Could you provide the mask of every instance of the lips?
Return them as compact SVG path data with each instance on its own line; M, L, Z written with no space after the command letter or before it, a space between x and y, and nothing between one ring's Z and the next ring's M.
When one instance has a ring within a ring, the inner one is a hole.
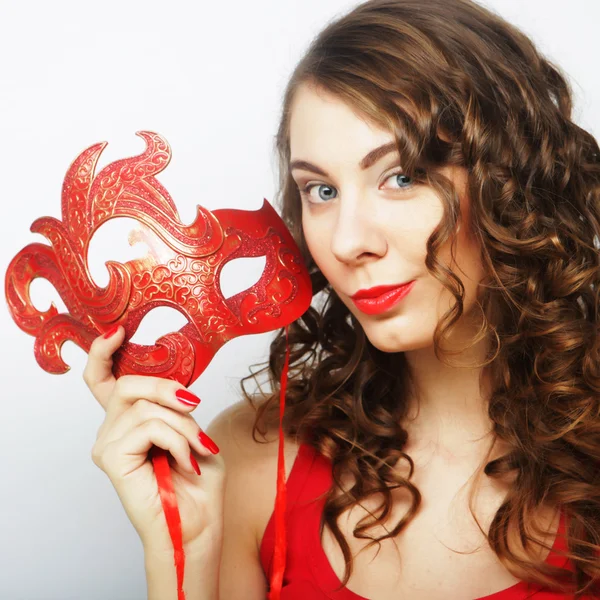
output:
M387 292L409 285L413 281L409 281L402 284L398 284L382 285L366 289L362 289L358 291L350 297L354 300L369 298L376 298Z
M393 286L379 286L365 290L361 290L354 295L352 299L356 307L364 313L370 315L377 315L389 311L409 293L416 283L416 279L405 284ZM377 294L374 298L371 294ZM371 295L368 298L365 294Z

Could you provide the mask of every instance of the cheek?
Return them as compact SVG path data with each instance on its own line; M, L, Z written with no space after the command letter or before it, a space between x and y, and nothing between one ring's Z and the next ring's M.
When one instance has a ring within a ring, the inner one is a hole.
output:
M424 263L427 252L427 241L443 217L443 209L440 200L433 194L423 194L412 202L394 205L390 203L390 210L382 217L382 221L385 225L385 230L390 246L395 246L399 254L407 263L412 264Z
M325 250L328 246L329 242L325 237L326 227L324 232L324 228L319 226L318 223L308 218L303 214L302 223L303 235L309 252L317 266L322 270L322 265L325 255Z

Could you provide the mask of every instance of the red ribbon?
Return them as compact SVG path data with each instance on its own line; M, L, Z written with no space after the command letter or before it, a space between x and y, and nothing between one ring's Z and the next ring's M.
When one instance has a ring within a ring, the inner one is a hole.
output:
M279 600L282 586L286 560L286 550L287 546L285 517L286 501L285 465L284 456L284 438L282 424L285 407L285 396L290 350L288 340L288 325L285 329L286 337L286 354L281 377L280 394L279 448L278 453L277 480L277 489L275 505L275 542L273 568L271 576L269 600Z
M168 458L167 451L154 445L151 450L153 464L164 514L166 518L168 528L174 550L174 561L176 570L177 582L177 596L178 600L185 600L185 594L183 590L184 571L185 563L185 556L183 548L181 520L176 497L173 485Z
M279 443L278 452L277 479L277 488L275 506L275 541L273 569L271 574L269 600L279 600L283 581L283 576L285 569L287 544L285 519L286 501L286 493L284 447L284 439L282 423L285 409L285 395L289 362L288 326L286 326L286 354L281 378L280 395ZM174 550L174 560L177 578L177 600L185 600L185 594L183 588L185 560L185 554L183 548L181 520L171 475L167 451L153 445L151 452L151 456L163 509Z

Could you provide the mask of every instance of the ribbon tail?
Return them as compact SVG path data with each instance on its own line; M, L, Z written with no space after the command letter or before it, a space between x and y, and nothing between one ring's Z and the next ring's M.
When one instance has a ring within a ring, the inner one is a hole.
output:
M174 562L176 570L177 584L177 600L185 600L185 594L183 588L185 557L183 546L181 520L173 484L170 467L168 461L168 455L167 451L154 445L151 451L152 461L157 482L162 505L174 550Z
M286 507L286 492L283 423L285 408L285 395L289 362L288 326L286 326L286 352L280 386L280 403L279 436L277 473L277 488L275 506L275 542L273 567L270 584L269 600L280 600L281 591L286 562L287 541L285 517ZM177 578L177 600L186 600L183 588L185 557L183 546L181 520L172 480L167 451L155 446L151 449L152 460L162 505L174 550L174 560Z
M285 396L290 352L288 338L288 325L285 329L286 337L286 354L280 382L280 407L278 456L277 473L277 489L275 505L275 542L273 568L271 576L269 600L280 600L281 591L286 563L287 542L285 517L286 507L286 493L284 447L284 439L282 423L285 409Z

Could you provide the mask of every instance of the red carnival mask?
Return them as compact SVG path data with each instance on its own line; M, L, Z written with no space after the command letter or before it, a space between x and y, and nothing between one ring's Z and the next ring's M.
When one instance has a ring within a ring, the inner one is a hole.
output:
M167 141L156 133L142 131L137 134L146 141L146 149L141 155L112 162L95 175L95 166L106 143L95 144L80 154L69 168L62 187L62 221L51 217L37 218L30 231L41 234L52 244L32 243L21 250L9 264L5 281L5 293L14 322L25 332L35 337L34 355L42 368L51 373L65 373L69 369L59 354L64 341L71 340L87 352L96 337L117 324L125 326L125 341L114 357L114 375L139 374L171 378L188 387L202 373L220 347L234 337L279 329L300 317L309 307L312 296L311 280L299 250L284 223L266 199L259 211L224 209L210 211L198 205L196 218L191 225L182 225L172 198L154 176L164 170L172 157ZM149 255L123 263L107 261L110 280L105 288L98 287L91 278L86 261L90 242L95 231L106 221L121 217L135 218L140 225L130 236L130 244L143 239L150 247ZM184 559L181 543L181 526L165 450L154 448L153 463L175 551L179 598L184 598L182 586ZM226 300L221 291L218 279L225 264L236 258L266 256L265 268L258 283ZM164 335L149 347L130 342L145 314L159 305L177 309L189 322L178 331ZM278 598L285 558L285 535L282 521L285 498L281 425L276 514L280 535L276 553L271 599ZM54 304L45 312L37 311L29 297L30 282L39 277L45 278L57 289L69 312L60 314ZM285 382L282 376L281 415L284 407Z

